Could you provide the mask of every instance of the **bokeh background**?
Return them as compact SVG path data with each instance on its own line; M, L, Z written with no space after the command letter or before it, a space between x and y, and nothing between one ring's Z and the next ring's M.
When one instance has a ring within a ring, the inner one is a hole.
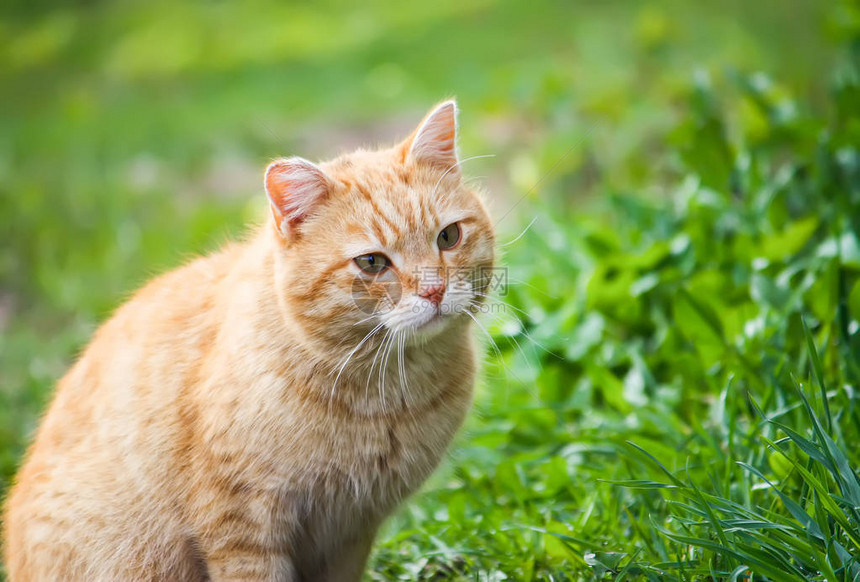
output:
M790 378L812 379L808 338L822 350L835 428L857 424L855 384L856 313L851 310L858 251L855 224L857 189L856 42L860 20L857 3L826 0L627 1L323 2L40 1L5 0L0 14L0 490L7 488L54 385L102 319L148 278L238 235L263 212L262 169L275 156L295 154L320 160L361 144L390 143L406 135L431 105L448 96L459 98L463 156L493 155L468 162L464 172L486 188L492 205L512 282L497 316L484 321L492 340L474 415L449 462L385 529L374 554L370 579L568 579L725 574L748 563L703 541L764 547L765 541L683 523L711 519L702 507L680 518L657 484L642 490L599 481L651 478L661 470L624 442L630 439L648 450L673 473L747 507L767 507L806 526L734 460L749 462L802 499L810 490L752 434L764 425L745 394L812 430ZM821 551L839 577L854 572L832 544ZM808 572L792 553L783 564L792 577ZM829 528L848 554L858 539ZM704 542L677 541L681 533Z

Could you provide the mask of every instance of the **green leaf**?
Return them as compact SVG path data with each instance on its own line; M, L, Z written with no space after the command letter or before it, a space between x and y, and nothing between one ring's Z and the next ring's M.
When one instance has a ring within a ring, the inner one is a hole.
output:
M786 228L779 232L765 237L761 243L760 256L772 261L783 261L795 254L808 242L820 224L819 218L815 216L809 216L789 224Z

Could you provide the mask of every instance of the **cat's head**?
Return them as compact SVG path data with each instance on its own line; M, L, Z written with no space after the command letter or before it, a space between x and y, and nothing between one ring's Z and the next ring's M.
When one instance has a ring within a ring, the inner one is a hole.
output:
M274 161L267 170L265 180L277 243L276 286L285 306L309 338L350 344L374 330L375 337L400 336L413 343L442 338L467 322L486 294L494 258L493 225L478 194L464 184L457 154L457 109L455 101L446 101L432 110L408 139L393 148L374 151L360 150L318 165L298 157Z

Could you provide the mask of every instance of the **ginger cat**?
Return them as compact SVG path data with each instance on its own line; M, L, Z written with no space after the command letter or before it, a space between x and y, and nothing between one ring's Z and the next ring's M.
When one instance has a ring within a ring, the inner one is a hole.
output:
M5 519L5 558L11 582L179 580L351 581L360 579L378 525L436 467L470 406L475 366L471 321L487 287L494 256L494 230L479 196L463 184L456 154L456 104L449 100L434 109L405 143L379 151L361 150L318 165L297 157L273 161L264 176L272 217L248 239L155 279L115 312L61 382L8 498Z

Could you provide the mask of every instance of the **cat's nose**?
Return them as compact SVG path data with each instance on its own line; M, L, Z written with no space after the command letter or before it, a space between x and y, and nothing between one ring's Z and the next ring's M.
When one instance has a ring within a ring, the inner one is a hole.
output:
M419 293L419 297L429 301L435 306L438 307L442 301L445 291L445 284L438 284L424 289L423 291Z

